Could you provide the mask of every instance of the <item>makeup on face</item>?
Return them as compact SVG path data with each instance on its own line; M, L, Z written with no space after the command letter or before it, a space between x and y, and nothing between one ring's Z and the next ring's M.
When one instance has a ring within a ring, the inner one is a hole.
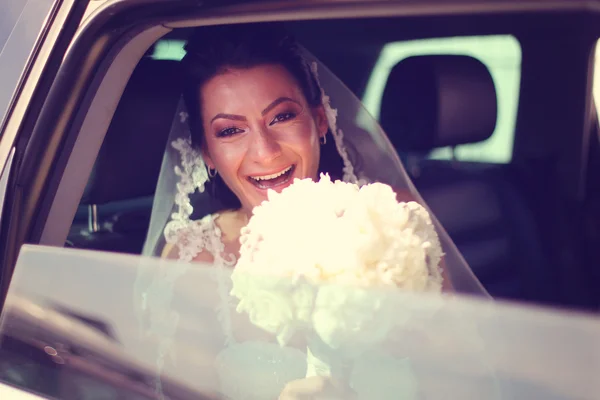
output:
M326 132L327 126L319 125L312 109L308 104L296 82L285 68L277 65L265 65L247 69L232 69L211 79L201 89L203 118L205 122L205 157L208 164L217 170L220 176L240 200L244 208L250 210L267 198L268 190L280 191L291 184L295 178L316 178L320 154L319 137Z

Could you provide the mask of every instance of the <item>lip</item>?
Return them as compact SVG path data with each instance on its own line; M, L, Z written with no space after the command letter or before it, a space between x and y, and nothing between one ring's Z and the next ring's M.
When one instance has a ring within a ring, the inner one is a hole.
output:
M295 164L291 164L283 168L278 169L271 172L267 172L259 174L249 175L248 174L248 178L252 179L256 179L258 177L268 176L272 175L276 175L291 168L293 169L295 168Z
M293 181L296 168L296 164L291 165L281 169L276 170L273 172L266 173L262 173L259 175L253 175L247 176L248 182L257 190L266 192L267 190L271 189L275 190L276 189L282 188L289 185ZM267 187L261 187L260 183L253 177L259 177L273 175L277 174L288 169L291 171L287 172L288 176L285 180L275 185Z

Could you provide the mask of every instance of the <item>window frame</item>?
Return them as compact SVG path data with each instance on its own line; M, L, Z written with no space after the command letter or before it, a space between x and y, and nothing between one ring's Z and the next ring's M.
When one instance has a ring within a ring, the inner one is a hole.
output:
M8 55L13 55L12 50L15 43L24 47L14 54L18 63L24 59L18 55L27 55L21 68L19 63L13 72L18 73L18 81L12 81L15 85L0 127L0 165L6 185L0 194L1 213L0 218L0 308L1 311L12 273L14 262L10 260L10 256L15 254L14 242L9 236L9 229L17 224L14 206L21 201L23 195L19 191L17 176L20 171L20 163L27 149L27 133L33 121L26 117L38 113L55 76L63 56L71 39L79 24L89 0L46 0L37 2L30 1L26 4L11 35L4 46L3 51L9 50ZM25 27L32 36L20 36L14 34L17 27ZM28 38L25 44L18 39ZM49 6L48 10L42 6Z

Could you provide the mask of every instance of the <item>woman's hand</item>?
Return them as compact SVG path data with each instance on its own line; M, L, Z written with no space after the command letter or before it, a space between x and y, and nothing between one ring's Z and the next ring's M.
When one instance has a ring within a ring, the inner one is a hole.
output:
M320 399L327 400L353 400L357 399L356 393L348 386L327 377L314 376L307 378L301 379L289 382L284 388L278 399L281 400Z

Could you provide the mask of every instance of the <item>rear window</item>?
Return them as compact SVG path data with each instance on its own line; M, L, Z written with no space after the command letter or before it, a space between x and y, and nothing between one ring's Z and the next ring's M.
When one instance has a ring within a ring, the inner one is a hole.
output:
M498 122L493 135L487 140L479 143L462 145L455 148L455 156L458 160L491 163L506 163L511 162L521 77L521 47L516 38L510 35L451 37L387 43L382 50L369 79L362 101L372 115L378 118L382 95L390 72L396 64L406 58L413 56L444 54L449 55L465 55L473 57L482 62L490 71L496 87L498 102ZM449 159L453 156L451 148L441 148L432 152L429 157L435 159Z
M164 39L166 40L161 40L156 43L152 56L153 59L164 60L175 60L179 61L184 57L185 53L184 47L186 42L182 40L174 40Z

